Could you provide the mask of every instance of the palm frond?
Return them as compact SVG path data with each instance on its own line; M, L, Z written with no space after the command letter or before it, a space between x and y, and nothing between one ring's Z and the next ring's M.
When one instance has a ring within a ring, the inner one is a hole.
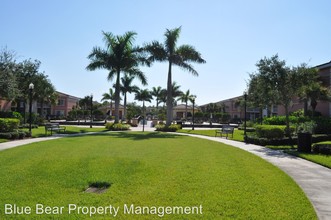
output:
M176 49L176 45L181 31L181 27L177 27L179 28L170 29L166 29L165 36L165 46L167 50L170 55L174 53Z
M165 49L164 45L160 43L157 41L152 41L151 43L147 44L144 45L144 50L151 55L147 57L148 62L161 61L166 61L167 59L167 52Z
M191 62L201 63L205 63L207 62L203 59L202 59L201 55L193 46L189 45L181 45L181 46L177 48L176 53L177 54L181 56L184 62L188 61Z

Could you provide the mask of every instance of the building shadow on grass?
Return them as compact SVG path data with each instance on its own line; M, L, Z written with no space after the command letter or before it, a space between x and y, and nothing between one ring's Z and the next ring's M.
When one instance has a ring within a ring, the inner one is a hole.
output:
M104 132L93 134L89 134L87 135L91 137L94 136L110 137L121 138L125 138L133 140L143 140L159 138L183 138L183 135L178 135L173 133L157 132L139 132L123 131L120 131L116 132ZM82 134L76 134L78 135L73 135L67 137L70 138L82 137Z

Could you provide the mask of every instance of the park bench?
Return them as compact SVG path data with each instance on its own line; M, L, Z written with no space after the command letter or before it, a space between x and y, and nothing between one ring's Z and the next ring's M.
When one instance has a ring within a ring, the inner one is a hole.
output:
M60 132L62 131L65 132L66 128L65 126L60 126L59 123L48 123L46 124L45 125L45 132L46 136L48 131L52 132L51 133L52 136L53 131Z
M233 139L233 137L234 129L235 128L229 125L223 125L222 128L215 131L215 138L219 133L222 138L224 133L224 136L225 134L227 139L229 134L233 135L232 136Z

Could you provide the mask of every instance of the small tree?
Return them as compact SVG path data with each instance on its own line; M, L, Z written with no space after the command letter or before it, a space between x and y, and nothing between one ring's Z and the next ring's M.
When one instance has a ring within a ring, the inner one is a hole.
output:
M297 68L291 68L287 66L285 61L279 59L278 55L275 55L270 58L265 58L261 59L256 65L258 69L258 73L254 77L258 78L260 85L264 85L268 92L264 93L261 93L261 100L267 100L268 98L272 100L274 104L279 104L283 106L285 110L286 122L286 132L287 136L291 138L291 135L289 123L289 110L292 99L294 97L298 94L298 92L302 85L302 82L298 73Z

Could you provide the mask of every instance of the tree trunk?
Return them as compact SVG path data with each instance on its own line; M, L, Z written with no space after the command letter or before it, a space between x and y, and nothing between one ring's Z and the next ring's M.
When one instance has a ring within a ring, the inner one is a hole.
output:
M187 112L188 104L187 103L189 102L186 102L185 109L185 119L187 122Z
M312 113L312 117L316 116L315 115L315 113L317 105L317 101L314 99L311 100Z
M289 104L287 103L283 106L285 107L286 121L286 132L285 130L286 136L288 136L291 142L291 140L292 140L290 128L289 115Z
M308 101L305 97L304 102L304 116L308 116Z
M173 62L169 61L168 77L167 86L167 115L166 126L170 126L172 122L173 118L173 105L172 88L172 69L171 71L172 65L172 63Z
M115 122L113 123L119 123L119 109L120 93L120 71L117 71L117 75L115 87Z
M144 131L146 117L145 104L144 105L145 101L143 101L143 133Z
M125 92L124 97L124 109L122 118L123 122L126 118L126 105L127 99L127 95Z

